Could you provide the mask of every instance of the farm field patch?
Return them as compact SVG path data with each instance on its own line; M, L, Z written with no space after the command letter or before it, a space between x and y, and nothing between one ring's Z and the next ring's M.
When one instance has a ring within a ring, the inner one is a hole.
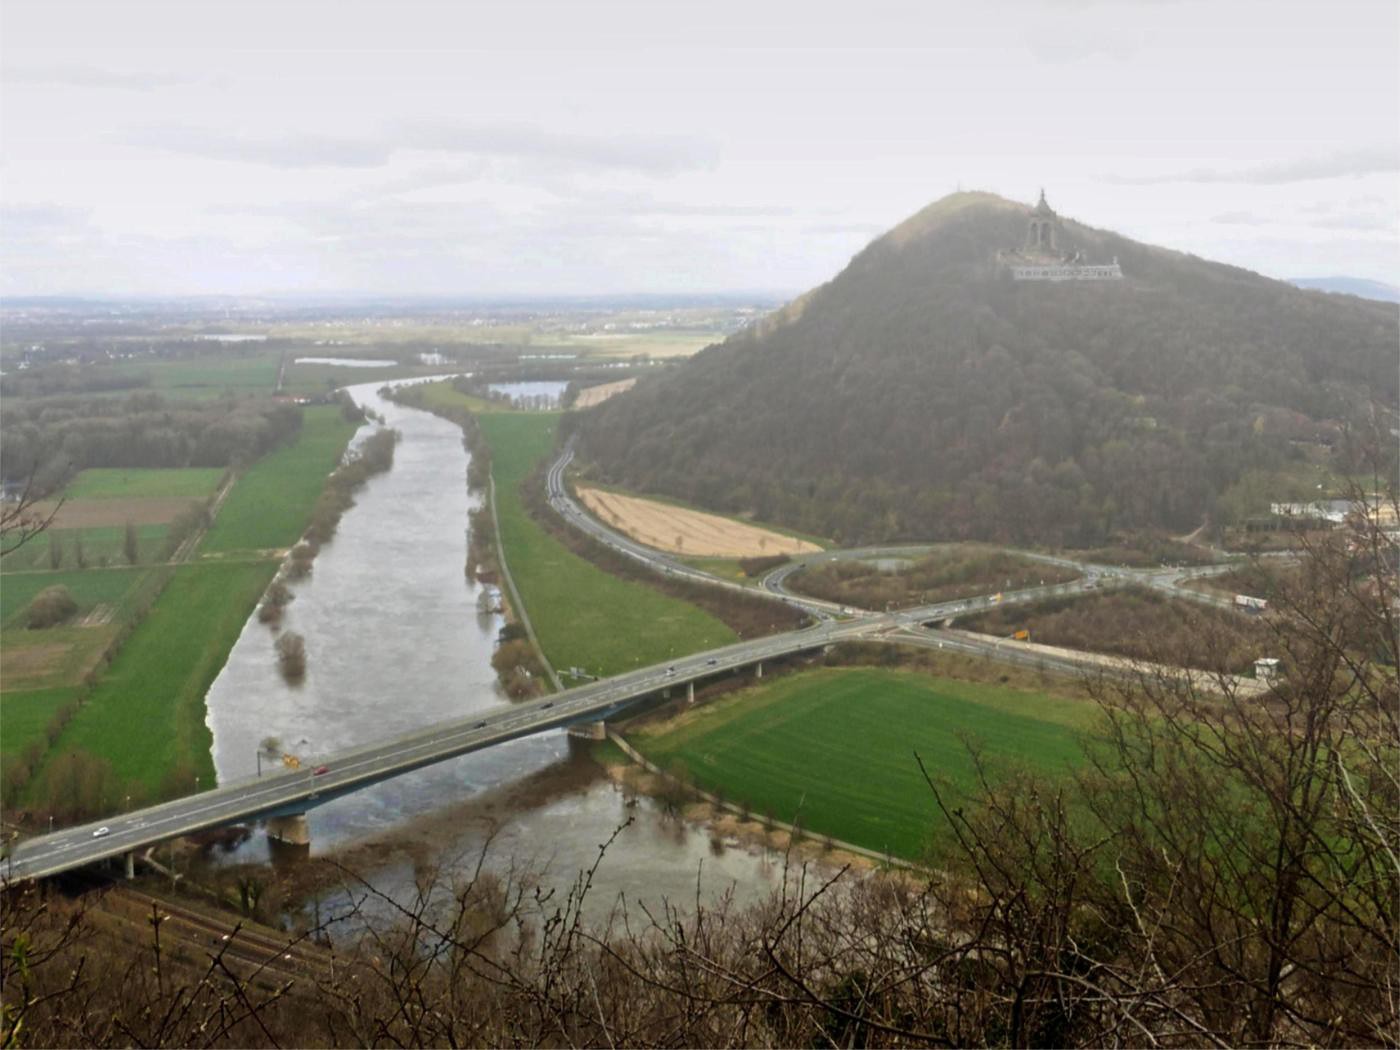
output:
M660 594L646 585L614 576L567 549L529 516L519 490L523 481L553 449L558 413L497 412L481 414L479 421L491 448L500 536L508 566L547 658L558 670L577 666L597 675L607 675L735 641L737 636L727 626L689 603Z
M39 592L51 586L61 585L68 589L78 606L78 618L98 604L120 606L134 588L151 570L139 567L7 574L0 589L0 625L8 628L19 622L25 609ZM45 632L28 632L39 635Z
M816 553L822 549L816 544L774 531L713 514L693 510L654 500L580 486L577 490L579 497L592 513L637 541L666 552L705 558L735 558Z
M156 790L177 770L186 768L209 784L213 783L210 733L204 721L204 695L277 567L271 562L181 565L150 612L131 635L55 747L56 753L79 748L109 761L120 782Z
M109 621L94 627L71 625L30 632L20 628L0 633L0 678L4 683L4 692L0 694L0 703L7 703L9 692L78 685L96 666L117 632L117 627Z
M42 747L46 726L56 711L75 696L77 691L76 687L59 687L46 689L6 691L0 706L0 760L14 759L33 741L38 741Z
M125 362L113 367L117 370L150 376L151 389L167 396L189 398L214 398L228 391L239 393L273 393L281 361L281 352L276 350L244 350L228 348L171 360L148 360Z
M347 385L440 375L453 370L450 366L434 366L394 363L382 366L342 365L313 362L300 363L290 358L284 373L283 394L314 396ZM328 357L339 356L327 353ZM297 356L319 356L307 354Z
M123 526L129 522L135 525L165 525L177 518L199 500L175 497L68 499L58 508L52 526L57 529L69 529ZM54 503L36 504L36 513L45 516L53 509Z
M500 413L514 411L507 402L490 400L463 393L455 388L450 382L426 383L415 389L422 394L422 407L430 411L465 409L476 414Z
M304 423L295 441L264 456L236 481L201 546L202 553L223 553L241 550L284 549L296 543L309 523L311 512L328 476L340 460L358 425L345 421L338 406L311 406L304 410Z
M626 379L585 388L578 394L573 406L576 409L586 409L602 403L612 397L631 389L636 384L636 377Z
M810 831L911 860L925 854L940 820L915 756L920 757L931 775L960 793L976 791L975 769L966 742L980 743L995 769L1006 774L1019 766L1050 775L1071 771L1080 760L1080 736L1093 727L1097 709L1082 701L999 686L936 678L910 671L878 669L825 669L792 676L728 697L664 723L628 735L635 748L665 770L681 765L698 786L786 822L798 821Z
M0 564L6 574L34 571L53 571L55 555L58 561L58 569L77 569L80 549L85 569L126 566L125 537L126 531L124 526L98 526L80 529L49 529L43 535L6 555ZM162 552L168 528L165 524L136 525L138 563L143 564L156 560ZM14 581L7 575L5 585L10 586Z
M80 471L63 492L65 499L76 501L89 500L147 498L177 498L197 500L213 495L224 472L222 467L208 468L91 468Z

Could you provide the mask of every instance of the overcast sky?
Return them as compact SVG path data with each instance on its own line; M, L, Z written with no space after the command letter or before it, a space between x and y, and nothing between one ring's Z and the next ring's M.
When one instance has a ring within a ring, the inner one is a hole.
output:
M1032 202L1042 184L1058 211L1091 224L1281 277L1349 274L1400 284L1400 9L1395 0L1106 0L768 2L711 0L499 0L332 2L4 0L0 10L0 294L358 293L486 295L802 289L828 278L873 236L959 186Z

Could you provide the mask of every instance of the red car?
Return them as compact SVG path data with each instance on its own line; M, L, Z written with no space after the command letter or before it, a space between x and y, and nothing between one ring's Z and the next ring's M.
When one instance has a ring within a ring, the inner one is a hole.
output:
M320 765L313 772L313 776L320 776L330 772L329 767L325 765Z

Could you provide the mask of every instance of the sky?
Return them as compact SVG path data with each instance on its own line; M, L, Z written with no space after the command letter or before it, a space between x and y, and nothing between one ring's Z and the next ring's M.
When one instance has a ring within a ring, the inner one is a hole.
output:
M1279 277L1350 275L1400 284L1400 5L1393 0L979 0L972 2L725 0L378 0L6 1L0 7L0 295L348 294L502 296L799 291L828 279L877 234L955 189L983 189L1032 203L1042 187L1058 212L1089 224Z

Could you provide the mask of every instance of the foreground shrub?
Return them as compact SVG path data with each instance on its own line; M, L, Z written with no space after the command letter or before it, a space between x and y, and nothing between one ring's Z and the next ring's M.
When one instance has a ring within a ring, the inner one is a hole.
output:
M41 629L51 627L65 622L77 612L78 606L66 587L57 584L42 591L31 602L27 611L27 624L30 629Z

